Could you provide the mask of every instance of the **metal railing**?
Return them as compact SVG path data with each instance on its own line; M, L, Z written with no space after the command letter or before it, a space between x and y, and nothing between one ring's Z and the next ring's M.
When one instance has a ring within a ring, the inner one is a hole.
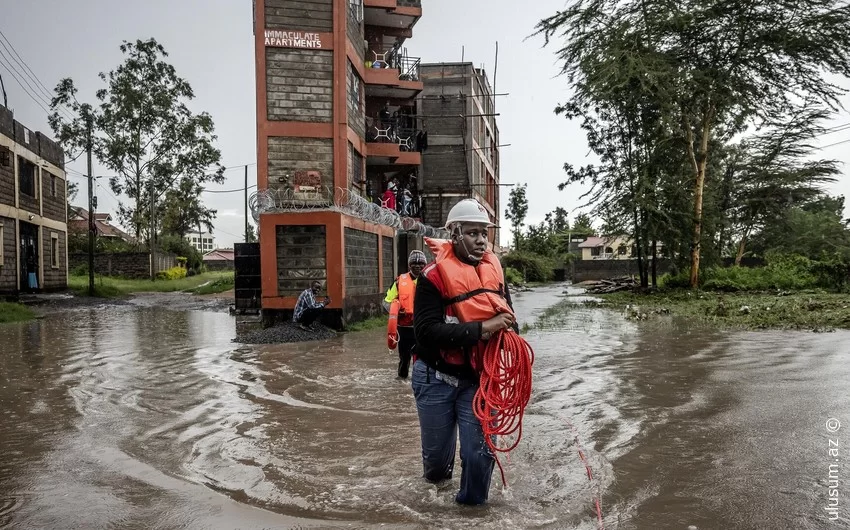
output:
M405 81L420 81L420 70L421 58L408 56L402 53L394 53L388 57L389 68L399 69L399 79Z

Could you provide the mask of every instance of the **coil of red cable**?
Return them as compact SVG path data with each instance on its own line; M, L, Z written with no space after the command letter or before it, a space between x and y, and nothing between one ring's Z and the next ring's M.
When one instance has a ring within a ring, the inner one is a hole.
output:
M485 440L495 459L500 471L503 485L507 486L503 467L498 457L499 452L505 453L514 449L521 439L523 413L530 399L532 383L532 367L535 353L525 339L512 330L501 330L494 335L488 343L483 356L483 368L480 378L480 384L473 399L473 409L482 426ZM516 439L507 447L496 447L495 436L508 436L516 433Z

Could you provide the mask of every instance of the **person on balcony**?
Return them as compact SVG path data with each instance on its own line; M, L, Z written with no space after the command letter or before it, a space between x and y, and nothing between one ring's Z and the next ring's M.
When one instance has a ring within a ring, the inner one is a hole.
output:
M388 185L386 190L383 194L381 200L381 206L389 209L396 210L396 187L394 181L391 181Z

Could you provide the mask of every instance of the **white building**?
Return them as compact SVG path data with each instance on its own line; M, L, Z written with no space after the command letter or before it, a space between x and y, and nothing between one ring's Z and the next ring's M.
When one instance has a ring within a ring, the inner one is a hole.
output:
M185 238L193 247L203 254L211 251L215 249L215 239L212 234L205 232L196 232L189 232L185 237Z

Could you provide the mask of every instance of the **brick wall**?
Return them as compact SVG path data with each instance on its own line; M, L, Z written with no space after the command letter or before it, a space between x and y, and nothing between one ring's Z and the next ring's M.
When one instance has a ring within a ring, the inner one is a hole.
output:
M360 60L361 64L365 63L366 57L366 45L364 37L364 25L362 19L362 9L359 10L360 21L356 18L355 13L356 10L352 9L352 5L349 4L348 9L347 24L346 28L348 37Z
M333 32L333 0L265 0L265 22L266 28L275 29L301 30L323 32Z
M52 290L63 289L67 287L66 253L67 253L66 236L64 232L54 230L44 227L42 230L42 247L40 259L41 260L43 273L40 283L40 287L44 290ZM57 236L57 248L58 268L53 268L53 250L52 248L53 234Z
M577 283L584 281L606 279L631 275L639 275L637 260L625 259L627 260L581 260L573 262L571 269L573 282ZM657 263L657 273L659 276L669 271L671 263L668 259L659 259Z
M421 7L421 0L397 0L397 4L400 6L411 7Z
M365 134L365 105L364 107L365 96L364 92L365 88L363 83L350 61L347 61L347 102L348 124L362 139Z
M455 204L465 197L457 196L447 196L431 195L434 190L429 190L423 198L423 213L422 218L424 223L436 227L444 226L448 213Z
M333 187L333 140L289 137L270 137L268 151L269 165L269 188L281 188L291 185L288 181L280 182L280 179L288 179L295 171L304 170L315 170L321 172L322 186Z
M327 278L326 257L326 230L324 225L281 225L276 227L276 240L278 279L278 296L297 296L304 290L310 287L312 281L319 280L325 286Z
M16 262L17 249L15 228L16 220L5 217L0 217L0 225L2 225L2 240L0 240L0 245L3 249L3 258L0 264L0 293L10 293L16 290L19 273Z
M42 171L42 187L43 215L44 217L62 222L66 222L67 218L65 180L46 171Z
M108 276L117 276L129 278L150 278L150 254L145 252L128 252L126 253L100 253L95 255L95 270L96 274ZM84 253L75 253L69 255L69 267L71 271L81 267L88 268L88 255ZM177 264L175 255L158 253L157 270L165 270Z
M368 295L380 292L379 273L378 235L363 231L345 227L344 242L346 262L346 275L345 279L346 291L346 296Z
M275 121L331 122L333 110L333 52L325 50L306 50L268 47L266 51L267 119Z
M385 236L382 236L382 250L383 272L383 290L386 291L391 287L395 279L394 254L394 238Z
M4 146L0 146L0 160L6 160L6 165L0 163L0 204L15 206L15 186L14 163L14 156L10 150Z

